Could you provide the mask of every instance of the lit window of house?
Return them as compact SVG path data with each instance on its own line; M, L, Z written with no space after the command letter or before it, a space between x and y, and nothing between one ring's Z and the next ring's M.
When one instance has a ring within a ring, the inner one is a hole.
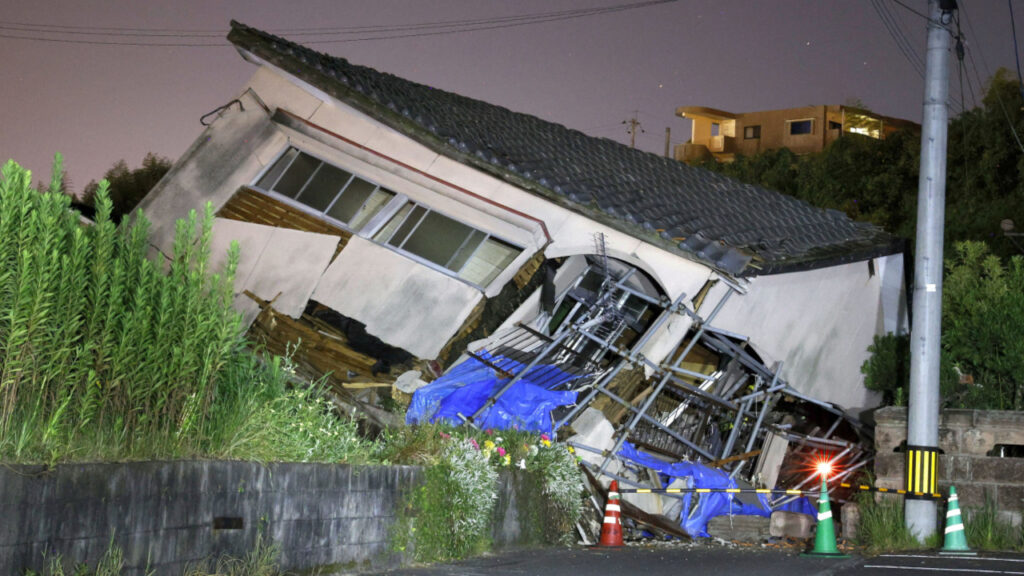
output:
M255 184L257 188L282 195L354 230L359 230L394 197L395 193L294 148L289 148Z
M789 126L789 135L798 135L813 134L813 119L806 119L802 120L786 121Z
M760 139L761 135L761 125L753 125L744 127L744 139Z

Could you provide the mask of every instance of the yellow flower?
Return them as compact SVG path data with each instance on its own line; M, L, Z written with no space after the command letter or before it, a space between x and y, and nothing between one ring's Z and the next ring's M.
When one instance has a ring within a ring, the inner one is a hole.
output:
M503 458L503 462L504 466L509 466L511 462L511 456L507 453Z
M550 447L551 445L551 441L546 439L542 439L544 440L541 440L541 444L542 444L546 447Z
M495 443L494 442L490 440L486 440L484 443L484 450L488 452L493 451L495 447Z

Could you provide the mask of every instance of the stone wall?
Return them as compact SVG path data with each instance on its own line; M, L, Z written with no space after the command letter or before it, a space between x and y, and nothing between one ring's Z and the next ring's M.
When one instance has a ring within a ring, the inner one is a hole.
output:
M1024 457L1009 457L1013 454L1024 456L1024 412L965 410L945 410L940 414L939 441L941 451L938 474L940 491L947 494L950 485L955 485L962 507L981 507L987 497L992 499L1002 514L1015 523L1020 523L1024 504ZM904 483L906 427L907 413L905 408L889 407L877 410L875 434L876 449L875 472L878 487L905 488ZM989 455L998 452L997 446L1018 446L1022 448L1003 450L1005 456Z
M59 553L64 559L95 565L113 540L125 554L126 575L155 574L181 576L187 565L226 554L241 557L252 551L260 536L278 546L280 567L294 572L324 566L340 571L389 569L409 562L412 557L389 550L389 532L406 492L421 484L421 469L407 466L359 466L312 464L270 464L218 461L176 461L111 464L60 465L51 469L39 466L0 466L0 574L21 574L27 569L42 570L45 558ZM517 483L506 478L499 487L501 494L493 536L496 547L521 545L530 532L521 527L516 503L534 495L516 495Z

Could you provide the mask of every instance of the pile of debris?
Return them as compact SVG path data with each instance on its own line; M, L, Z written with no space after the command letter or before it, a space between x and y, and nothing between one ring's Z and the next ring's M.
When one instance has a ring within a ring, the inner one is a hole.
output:
M776 509L813 514L813 507L797 494L762 494L697 493L692 489L760 488L789 489L814 488L812 460L826 457L838 465L834 481L849 477L872 458L870 431L843 410L800 393L779 376L780 366L768 367L748 348L746 337L714 328L715 315L740 287L731 285L705 318L685 305L685 294L671 303L638 290L628 282L635 269L616 272L600 261L582 276L559 308L526 324L519 323L469 347L462 362L433 382L417 390L406 416L409 423L441 421L484 428L520 428L555 433L575 449L592 484L595 514L601 514L602 490L612 478L625 488L689 488L681 494L625 494L623 514L656 535L705 536L708 519L721 514L751 514L767 516ZM650 336L674 316L686 316L691 331L663 363L655 363L640 353ZM707 297L707 287L696 300Z

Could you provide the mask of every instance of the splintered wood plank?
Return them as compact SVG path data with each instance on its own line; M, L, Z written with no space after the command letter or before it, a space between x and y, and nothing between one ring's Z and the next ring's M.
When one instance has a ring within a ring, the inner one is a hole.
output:
M351 349L344 335L322 322L312 323L312 317L305 315L297 320L274 310L271 302L261 299L246 290L245 294L260 305L261 311L248 332L250 339L264 344L270 353L280 355L291 352L294 363L305 368L305 377L318 378L330 371L338 382L351 380L349 372L357 373L359 380L375 380L372 376L372 367L377 363L376 359Z
M351 232L329 223L317 217L253 189L243 186L217 213L218 217L257 224L330 235L341 238L334 256L340 253L352 236Z

